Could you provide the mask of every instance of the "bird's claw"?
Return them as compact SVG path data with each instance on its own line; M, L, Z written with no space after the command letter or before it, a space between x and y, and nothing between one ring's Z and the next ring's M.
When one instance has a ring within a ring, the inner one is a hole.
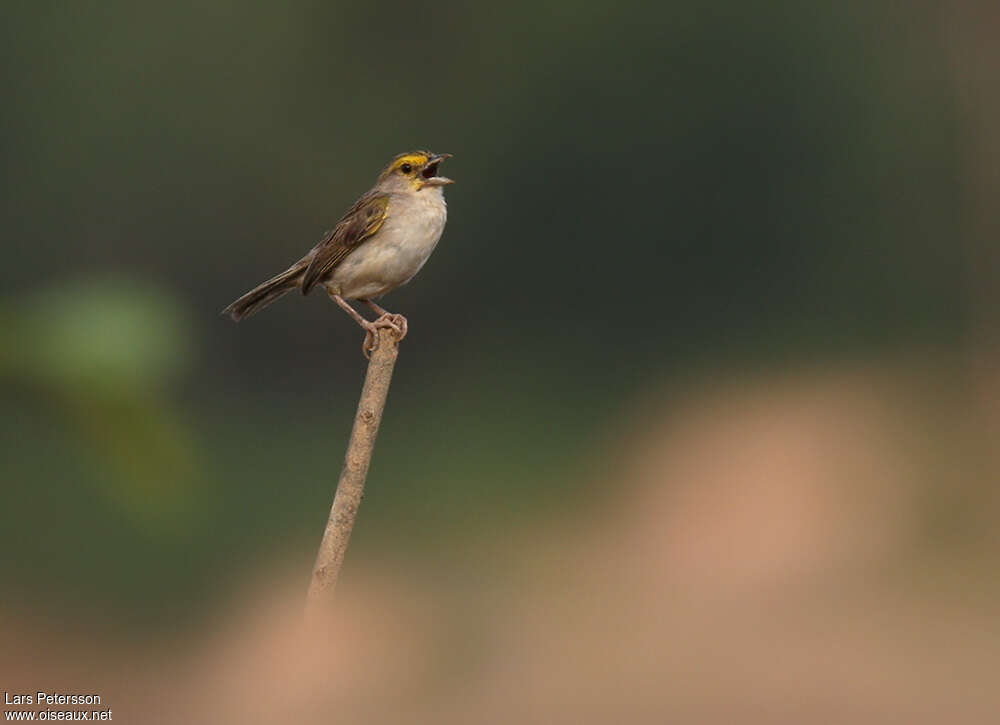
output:
M401 340L406 336L408 329L408 322L403 315L386 312L374 321L364 325L366 335L363 344L363 352L366 358L370 359L371 355L378 347L378 329L391 329L398 335L397 342Z
M408 329L408 323L407 318L400 314L389 313L387 312L382 315L379 319L387 318L392 323L392 327L396 330L399 336L399 340L402 340L407 335Z

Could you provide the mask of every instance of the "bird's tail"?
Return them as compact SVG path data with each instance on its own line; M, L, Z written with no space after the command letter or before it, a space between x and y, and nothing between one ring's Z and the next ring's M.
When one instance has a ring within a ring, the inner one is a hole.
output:
M298 286L307 266L303 262L299 262L283 272L259 285L236 300L223 310L221 314L230 316L234 321L238 321L253 314L267 306Z

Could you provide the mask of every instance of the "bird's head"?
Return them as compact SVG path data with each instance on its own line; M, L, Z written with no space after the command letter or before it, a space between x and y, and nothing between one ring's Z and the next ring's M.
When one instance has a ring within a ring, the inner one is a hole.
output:
M397 155L382 172L376 186L383 191L419 191L430 188L438 188L454 183L451 179L438 174L440 164L453 155L447 153L437 154L427 151L414 151Z

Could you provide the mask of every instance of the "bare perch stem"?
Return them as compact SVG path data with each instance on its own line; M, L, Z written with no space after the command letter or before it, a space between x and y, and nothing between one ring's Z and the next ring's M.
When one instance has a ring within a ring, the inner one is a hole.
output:
M307 610L313 610L335 586L345 555L359 506L363 498L365 483L399 348L397 333L389 327L377 330L378 346L371 355L347 451L330 514L317 556L307 597Z

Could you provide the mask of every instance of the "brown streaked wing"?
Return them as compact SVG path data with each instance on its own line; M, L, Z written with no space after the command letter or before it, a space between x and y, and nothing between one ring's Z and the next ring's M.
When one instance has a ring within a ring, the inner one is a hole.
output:
M302 280L302 293L306 295L316 283L330 272L353 250L365 240L377 232L385 220L389 199L388 195L372 191L362 196L340 220L334 228L314 247L311 260Z

